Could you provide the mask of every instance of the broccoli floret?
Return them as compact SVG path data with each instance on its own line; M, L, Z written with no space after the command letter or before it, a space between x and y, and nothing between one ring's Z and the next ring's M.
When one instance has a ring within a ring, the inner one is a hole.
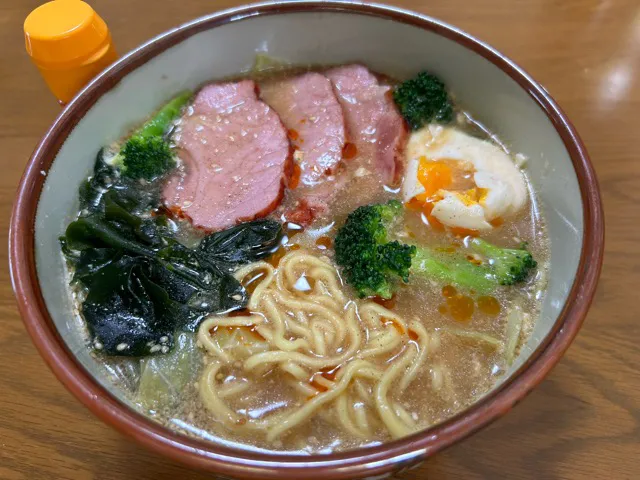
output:
M387 228L402 211L402 205L396 201L391 201L385 204L362 206L352 212L338 232L335 241L336 262L342 267L347 282L354 287L360 297L375 296L389 298L393 295L395 279L399 278L407 283L412 257L415 253L416 247L387 240Z
M531 254L526 248L526 244L522 244L519 249L502 248L491 244L483 240L476 238L470 243L473 249L488 260L489 266L488 266L497 282L501 285L511 285L525 281L531 271L536 268L537 263L533 258Z
M448 123L453 120L453 104L443 82L435 76L426 72L421 72L415 77L400 84L394 89L393 98L401 113L412 129L416 130L431 122Z
M173 120L179 115L183 106L189 101L192 96L191 92L183 92L164 106L148 121L127 140L116 159L115 164L121 167L122 173L129 178L151 180L173 168L175 163L172 151L164 137L165 133Z
M518 249L502 248L477 238L470 241L468 248L442 250L403 244L388 237L388 226L403 212L400 202L392 201L388 203L360 207L349 215L344 225L339 229L335 242L336 261L343 269L345 279L361 297L370 296L391 298L399 280L409 282L409 275L420 276L445 284L450 284L462 289L473 290L478 293L490 293L502 285L511 285L525 281L531 271L536 267L536 263L524 245Z
M149 180L161 175L175 166L175 162L172 151L167 142L161 137L146 137L132 136L125 144L120 153L122 157L122 168L123 174L130 178L138 179L143 178Z

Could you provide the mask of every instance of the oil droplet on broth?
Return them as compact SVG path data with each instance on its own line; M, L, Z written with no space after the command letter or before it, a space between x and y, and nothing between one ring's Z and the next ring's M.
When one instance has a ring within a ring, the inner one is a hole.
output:
M385 326L391 325L400 335L404 335L405 333L403 326L397 321L394 319L385 317L381 317L380 319L381 323Z
M447 285L442 288L442 293L445 298L449 298L453 297L457 294L457 290L453 286L449 285Z
M473 315L475 308L473 299L469 296L457 292L456 288L450 285L447 285L442 288L442 294L446 300L446 304L442 304L438 307L438 311L443 315L448 314L457 321L469 321Z
M467 295L458 294L447 299L449 310L451 317L458 321L463 322L470 320L473 315L475 309L473 299Z
M280 261L288 252L298 250L300 249L300 245L296 244L290 245L281 245L279 249L270 256L266 261L275 268L277 268Z
M498 301L495 297L489 296L482 296L477 299L477 302L479 311L485 314L493 316L497 316L501 311L501 307Z
M379 305L380 305L389 310L393 310L396 305L397 299L395 295L388 299L386 299L379 297L371 297L370 300L371 300Z
M330 237L326 236L321 236L315 241L316 247L317 245L319 249L324 250L329 249L332 245L332 241Z

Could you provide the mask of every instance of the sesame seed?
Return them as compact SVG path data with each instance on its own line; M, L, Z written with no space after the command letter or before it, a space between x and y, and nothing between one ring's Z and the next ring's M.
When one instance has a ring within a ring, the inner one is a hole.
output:
M169 347L165 345L161 347L161 353L165 354L169 352Z
M117 351L123 351L128 348L128 345L124 343L121 343L117 345L116 348Z
M162 347L159 345L155 345L150 348L150 353L155 353L161 350Z
M164 343L168 342L169 339L168 336L162 336L163 337L160 337L159 341L161 342L159 343Z

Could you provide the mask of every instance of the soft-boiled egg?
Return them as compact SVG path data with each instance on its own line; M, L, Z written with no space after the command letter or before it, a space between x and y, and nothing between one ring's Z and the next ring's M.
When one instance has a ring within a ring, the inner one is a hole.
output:
M403 197L408 206L422 210L431 224L473 231L487 231L501 224L503 220L521 210L527 201L527 190L523 175L508 154L494 144L471 136L453 128L430 125L411 134L406 148L407 166L403 187Z

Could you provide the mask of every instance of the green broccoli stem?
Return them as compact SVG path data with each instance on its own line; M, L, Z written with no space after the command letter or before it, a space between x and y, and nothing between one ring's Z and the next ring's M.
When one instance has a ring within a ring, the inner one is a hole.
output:
M470 246L478 253L487 257L492 258L501 257L499 256L504 255L505 249L494 245L490 243L479 238L473 238L470 242Z
M180 113L185 104L189 102L193 95L192 91L183 91L166 104L149 120L138 130L134 133L132 137L144 138L155 137L160 137L164 135L169 125Z
M519 249L498 247L478 238L471 240L470 247L478 253L489 259L490 267L498 283L502 285L511 285L522 282L527 278L529 273L538 265L526 248L526 244L521 245Z
M457 253L451 254L449 253L441 255L424 247L419 247L417 250L412 262L411 269L411 275L419 275L429 279L433 279L444 285L449 284L467 290L473 290L477 293L482 294L495 290L496 284L495 280L489 270L483 266L473 265L468 259Z

